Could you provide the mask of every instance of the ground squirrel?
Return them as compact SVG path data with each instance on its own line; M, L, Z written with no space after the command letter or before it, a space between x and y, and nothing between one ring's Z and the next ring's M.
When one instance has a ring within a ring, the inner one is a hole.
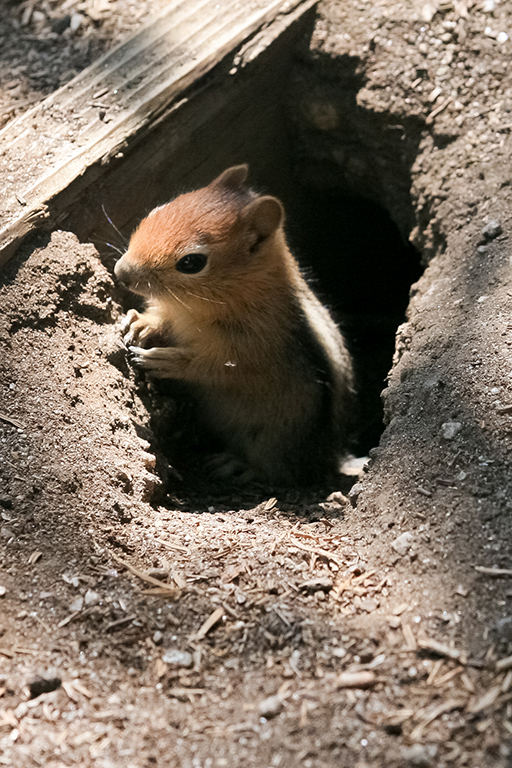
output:
M146 298L146 312L129 311L124 321L125 340L137 364L153 376L187 382L200 403L210 426L221 438L230 452L218 462L217 475L226 476L238 474L247 479L253 477L275 484L305 483L320 478L327 470L336 467L347 446L347 426L351 409L353 382L351 360L342 336L327 310L308 287L286 243L283 227L284 211L278 198L254 193L246 184L247 165L231 166L206 187L183 195L149 213L132 235L127 251L115 265L116 276L132 291Z

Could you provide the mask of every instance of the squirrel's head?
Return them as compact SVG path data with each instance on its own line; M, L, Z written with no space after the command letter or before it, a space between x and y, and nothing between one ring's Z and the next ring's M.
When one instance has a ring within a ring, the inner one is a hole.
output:
M275 259L275 239L282 230L284 215L282 205L276 197L259 196L246 185L248 165L230 167L204 188L179 196L169 203L153 210L140 224L131 237L128 250L116 264L114 273L133 292L149 298L162 299L185 295L208 299L214 295L219 296L235 289L242 276L250 277L260 271L266 260Z

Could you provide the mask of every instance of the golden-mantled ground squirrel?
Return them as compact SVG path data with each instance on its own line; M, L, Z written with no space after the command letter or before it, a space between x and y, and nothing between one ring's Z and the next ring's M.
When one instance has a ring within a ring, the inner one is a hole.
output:
M220 461L216 473L224 477L242 472L245 479L253 477L275 484L303 483L318 479L329 469L335 468L346 449L353 385L351 360L342 336L329 313L306 284L287 246L283 229L284 211L279 200L271 196L260 196L246 186L247 165L230 167L206 187L183 195L154 210L142 221L132 236L127 251L115 265L115 274L130 290L147 298L147 310L142 313L130 309L124 321L125 340L137 364L155 377L177 379L188 383L204 410L206 418L231 453Z

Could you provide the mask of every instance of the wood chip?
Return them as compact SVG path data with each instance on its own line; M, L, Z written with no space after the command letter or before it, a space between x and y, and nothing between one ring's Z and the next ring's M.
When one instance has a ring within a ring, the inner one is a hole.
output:
M217 608L208 618L203 624L198 631L193 637L194 640L200 640L204 638L208 633L222 617L224 613L224 608Z
M408 720L412 718L414 714L414 710L407 709L403 709L392 712L387 713L383 719L382 724L386 727L396 727L401 725Z
M82 611L74 611L64 619L60 621L57 625L58 628L61 628L65 626L72 621L77 617L81 615Z
M472 701L468 707L467 711L473 714L479 713L493 704L501 693L501 685L496 685L487 691L486 693Z
M431 651L441 656L449 658L458 661L463 664L467 664L467 652L456 649L430 638L422 638L418 638L417 644L420 649Z
M42 557L43 553L40 551L35 551L29 556L28 561L27 561L29 565L32 565L38 562L38 560Z
M352 585L356 585L366 580L373 576L376 572L376 570L369 570L371 571L366 571L359 575L360 576L351 577L352 579Z
M239 546L238 542L234 542L234 543L224 548L218 552L214 554L210 555L213 560L221 559L232 551Z
M402 630L406 644L408 650L415 651L417 650L417 644L416 639L413 632L411 628L408 624L402 624Z
M227 584L233 581L246 571L246 565L243 563L237 563L232 565L228 565L223 572L220 577L220 584Z
M18 653L30 655L37 655L40 651L36 649L27 648L15 646L13 649L14 653Z
M20 422L17 420L10 417L5 414L0 412L0 420L4 421L7 423L11 424L11 425L20 429L25 429L25 425Z
M451 699L442 703L422 716L422 720L418 726L413 730L409 737L411 741L419 741L422 737L424 728L436 719L442 714L450 710L463 708L466 703L466 699Z
M376 680L375 674L371 671L365 671L351 672L347 671L339 674L336 680L336 687L339 688L357 688L356 689L369 687L375 684Z
M189 555L190 551L188 548L170 541L154 537L154 541L173 551Z
M451 97L446 98L440 105L429 114L426 119L426 124L429 125L433 122L434 118L442 112L449 105L451 101Z
M393 609L392 614L395 616L399 616L410 609L410 607L407 603L403 603Z
M432 103L437 99L442 92L442 88L438 86L433 89L429 95L428 100Z
M176 571L172 571L170 575L172 579L176 585L179 589L185 589L188 585L186 578L180 573Z
M75 702L79 702L79 697L74 687L72 682L66 681L62 681L62 687L69 699Z
M124 625L129 623L138 617L134 614L127 616L111 622L106 626L104 632L108 632L123 626Z
M177 589L158 580L141 571L125 561L113 552L109 554L118 562L139 578L144 581L158 587L168 594L172 594L177 596L181 594L181 590Z
M85 687L80 681L75 679L72 683L73 687L83 695L87 698L90 699L92 698L94 694Z
M508 693L512 687L512 669L510 669L505 676L501 684L501 692L504 693Z
M84 744L92 744L104 736L107 730L103 729L98 732L88 731L81 733L73 738L72 742L74 746L80 746Z
M474 693L475 692L475 688L473 682L469 676L465 673L464 672L461 676L460 680L465 689L470 693Z
M512 569L497 568L493 568L482 566L476 566L474 567L477 572L496 577L503 576L512 576Z
M440 678L436 679L434 683L435 687L441 687L452 680L455 677L460 674L464 671L463 665L449 671Z
M506 671L512 668L512 656L511 656L498 660L496 663L496 669L499 673L500 672Z
M438 659L433 665L426 682L427 685L433 685L436 679L444 664L444 660Z
M290 539L291 545L297 548L310 553L315 554L320 557L326 558L336 564L340 569L345 565L341 558L326 550L320 548L310 547L300 542L295 539Z
M205 689L195 688L186 688L174 687L176 688L171 688L167 691L167 695L178 699L182 701L190 701L193 705L194 701L192 697L201 695L205 693Z

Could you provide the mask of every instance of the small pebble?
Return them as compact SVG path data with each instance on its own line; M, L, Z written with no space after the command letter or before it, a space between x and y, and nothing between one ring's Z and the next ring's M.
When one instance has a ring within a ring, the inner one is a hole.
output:
M163 634L161 631L157 630L153 635L152 639L155 645L158 645L162 643L163 639Z
M488 246L484 245L477 247L477 253L482 256L488 253Z
M512 616L507 616L499 619L496 623L496 630L498 635L501 640L509 643L512 639Z
M89 589L86 593L84 598L86 606L90 606L94 605L99 602L100 598L99 594L93 590Z
M487 240L491 240L499 236L503 231L501 223L495 220L490 220L482 229L482 233L483 237Z
M84 18L81 14L77 13L75 13L71 16L69 25L70 29L74 32L78 30L82 24Z
M368 599L363 599L360 604L360 609L368 613L372 612L378 608L379 604L376 600L370 598Z
M335 503L340 506L343 506L349 503L348 498L340 491L334 491L327 497L326 501L328 502Z
M348 494L348 497L353 508L357 505L357 501L360 494L363 489L363 483L359 482L352 486L352 487Z
M162 660L169 666L190 668L193 664L193 657L191 653L177 649L168 649L163 653Z
M428 23L432 20L437 10L437 6L430 3L425 3L422 7L420 12L420 16L422 20Z
M441 425L440 431L443 438L447 440L451 440L460 432L462 428L462 424L459 422L446 422Z
M259 712L260 716L269 719L276 717L283 709L283 701L279 696L275 695L267 698L260 702L259 707Z
M497 42L500 44L506 43L509 38L508 34L506 32L502 31L503 32L499 32L496 38Z
M410 549L414 541L414 537L413 533L409 532L404 532L393 541L391 545L394 550L401 556L405 556Z
M84 599L81 595L80 597L78 597L70 604L69 609L72 612L78 612L82 610L83 608Z
M7 591L5 586L0 586L0 597L4 597Z

